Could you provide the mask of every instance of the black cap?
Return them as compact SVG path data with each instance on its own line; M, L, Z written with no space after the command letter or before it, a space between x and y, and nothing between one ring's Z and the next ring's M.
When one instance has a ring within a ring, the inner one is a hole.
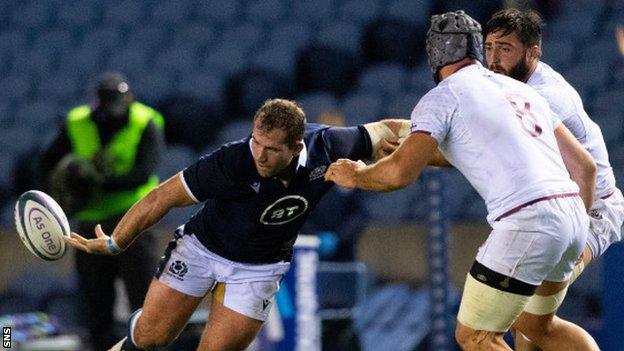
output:
M97 90L100 91L115 92L119 94L124 94L129 92L129 86L127 78L119 72L114 71L110 71L104 73L101 75L97 85Z

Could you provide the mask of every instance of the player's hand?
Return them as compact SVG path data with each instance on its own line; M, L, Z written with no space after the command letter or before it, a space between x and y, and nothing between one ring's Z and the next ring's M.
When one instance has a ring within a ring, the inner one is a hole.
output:
M375 159L378 160L391 154L399 147L400 143L398 139L394 140L386 139L381 139L379 144L379 148Z
M76 233L72 232L69 237L64 237L66 243L77 249L91 254L106 255L112 255L116 254L109 249L109 239L110 237L103 232L101 225L98 224L95 229L96 238L92 239L87 239Z
M332 181L336 184L343 187L348 188L356 188L356 176L358 171L366 166L364 162L360 161L354 161L347 159L340 159L330 165L325 175L325 181Z

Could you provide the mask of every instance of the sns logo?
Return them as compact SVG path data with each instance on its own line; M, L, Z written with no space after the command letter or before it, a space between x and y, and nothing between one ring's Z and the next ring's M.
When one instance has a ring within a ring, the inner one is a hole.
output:
M260 218L260 222L267 225L279 225L287 223L295 219L304 213L308 207L308 201L303 197L295 195L289 195L279 199L265 209Z
M175 277L177 279L182 281L184 276L185 276L188 271L188 267L186 263L182 261L178 260L174 261L169 267L169 273Z

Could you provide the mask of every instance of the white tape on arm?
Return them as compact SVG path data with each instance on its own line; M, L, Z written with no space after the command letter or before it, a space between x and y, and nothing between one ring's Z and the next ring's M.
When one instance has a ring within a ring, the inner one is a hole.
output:
M370 137L372 146L372 155L376 155L380 147L380 141L383 139L396 139L396 136L388 126L381 122L374 122L370 123L364 124L364 127L367 131Z

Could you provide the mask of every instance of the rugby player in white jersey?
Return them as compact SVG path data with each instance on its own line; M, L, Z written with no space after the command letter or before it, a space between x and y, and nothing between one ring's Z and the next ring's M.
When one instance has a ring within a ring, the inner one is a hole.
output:
M551 108L575 137L592 156L597 166L595 199L590 208L590 228L582 260L575 269L575 275L579 274L590 261L602 255L611 244L621 240L621 228L624 221L624 199L621 192L616 186L614 174L608 159L608 152L600 128L585 112L580 96L572 86L555 70L541 61L541 17L534 11L523 11L516 9L505 9L494 14L487 24L485 31L485 54L488 67L492 70L528 84L547 100ZM558 299L542 299L541 304L533 300L526 313L517 323L526 323L533 341L542 338L550 331L550 324L560 322L555 313L563 299L565 290ZM520 337L516 342L517 350L531 350Z
M427 53L434 78L438 84L419 101L412 113L412 133L393 154L370 166L344 159L331 164L325 178L342 186L379 191L390 191L402 188L414 181L426 166L445 159L462 172L485 200L488 210L488 220L493 229L485 243L481 246L465 283L455 336L461 347L466 350L511 350L502 337L522 312L534 293L551 295L565 289L586 241L588 220L585 209L593 203L596 167L590 155L552 113L546 101L527 85L484 68L479 62L482 57L483 43L480 24L460 10L433 16L427 38ZM582 329L571 324L557 324L555 328L563 328L567 338L551 340L547 348L559 350L590 349L596 345Z

